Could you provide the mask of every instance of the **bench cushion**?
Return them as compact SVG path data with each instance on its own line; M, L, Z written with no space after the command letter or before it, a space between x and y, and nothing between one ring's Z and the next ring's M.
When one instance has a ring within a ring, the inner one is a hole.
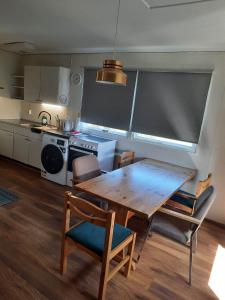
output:
M104 249L105 237L106 229L103 227L93 224L89 222L84 222L67 232L67 234L66 235L76 242L91 250L100 256L102 256ZM126 228L118 224L114 224L114 230L112 244L112 250L116 247L122 242L130 235L132 234L132 231L128 228Z

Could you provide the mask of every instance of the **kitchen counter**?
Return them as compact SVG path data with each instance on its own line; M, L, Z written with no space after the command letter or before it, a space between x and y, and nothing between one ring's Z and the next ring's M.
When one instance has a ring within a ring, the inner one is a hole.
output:
M63 132L63 131L58 129L54 126L52 125L44 126L43 127L41 123L33 122L28 120L20 119L0 119L0 122L3 123L10 125L16 126L29 129L31 130L32 128L35 129L35 132L44 133L46 132L47 133L61 137L68 138L73 134L69 132Z

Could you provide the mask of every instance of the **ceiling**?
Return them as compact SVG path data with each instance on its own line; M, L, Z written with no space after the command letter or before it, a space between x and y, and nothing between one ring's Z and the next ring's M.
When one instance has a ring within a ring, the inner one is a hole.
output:
M87 52L102 52L112 50L117 4L119 0L6 0L0 0L1 5L0 14L0 43L20 41L34 42L37 53L64 53ZM225 0L216 0L209 2L186 6L182 6L152 10L147 9L140 0L121 0L121 5L117 48L121 51L174 51L209 50L225 50ZM163 4L186 1L188 0L146 0L152 4Z

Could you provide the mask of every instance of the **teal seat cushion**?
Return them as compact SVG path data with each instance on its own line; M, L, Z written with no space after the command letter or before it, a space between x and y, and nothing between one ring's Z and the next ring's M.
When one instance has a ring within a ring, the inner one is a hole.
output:
M99 255L102 256L104 250L104 246L106 230L105 228L91 223L89 222L84 222L67 232L67 234L66 235L76 242L84 246ZM128 228L126 228L118 224L114 224L114 229L112 243L112 250L116 247L130 235L132 234L132 231Z

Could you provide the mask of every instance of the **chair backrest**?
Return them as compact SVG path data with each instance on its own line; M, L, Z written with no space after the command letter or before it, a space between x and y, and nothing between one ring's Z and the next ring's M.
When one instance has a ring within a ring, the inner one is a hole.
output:
M211 173L207 175L209 176L204 180L200 181L199 180L196 190L196 195L195 193L196 198L199 198L202 193L211 185L212 178L212 174Z
M65 232L69 231L73 226L70 225L71 214L75 214L77 216L81 219L105 228L106 229L105 242L105 252L112 248L112 241L115 219L115 211L105 211L97 206L96 206L88 201L84 200L84 199L73 196L71 192L65 192L65 199L64 216L64 220L65 224L64 229Z
M120 168L129 164L130 164L134 163L135 153L136 152L129 151L125 151L123 152L122 152L118 159L118 168Z
M207 189L201 196L201 202L195 209L195 211L192 217L198 219L200 222L198 226L199 228L200 226L204 220L215 199L214 191L214 187L212 186L211 186L207 188Z
M206 188L201 194L195 203L194 209L194 213L193 216L195 216L202 208L203 207L206 205L204 204L208 202L207 201L211 195L212 195L214 191L214 187L212 186L210 186Z
M102 174L101 173L101 172L97 158L95 155L86 155L81 157L80 157L73 160L72 164L73 170L73 180L74 184L79 183L86 180L96 177Z

